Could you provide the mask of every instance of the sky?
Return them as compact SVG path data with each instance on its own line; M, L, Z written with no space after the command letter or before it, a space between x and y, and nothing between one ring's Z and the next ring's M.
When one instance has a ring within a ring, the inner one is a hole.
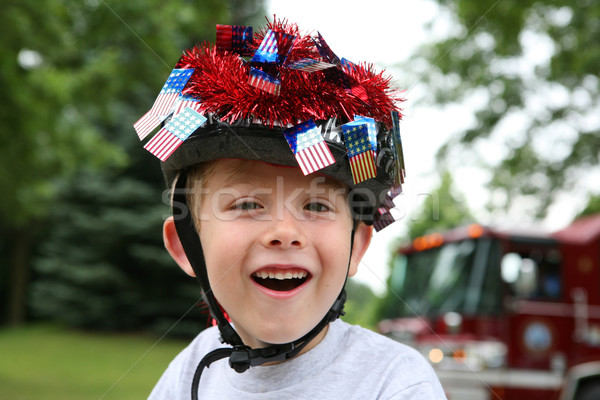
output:
M400 66L419 46L443 37L455 29L450 15L441 11L432 0L371 0L367 2L352 0L307 0L293 2L288 0L267 0L267 14L270 18L274 15L296 23L303 32L320 32L335 53L354 62L372 62L379 70L384 69L393 77L395 85L404 90L403 117L401 128L407 173L406 182L403 186L404 193L396 199L396 210L397 222L374 235L372 243L361 264L356 279L367 284L378 294L384 294L392 245L398 237L406 231L406 224L426 196L435 196L434 188L438 185L435 157L436 151L453 134L465 129L475 122L472 110L467 107L458 105L435 109L421 101L424 89L419 80L429 72L424 70L421 76L410 75ZM475 215L485 224L488 216L482 207L491 196L485 185L490 173L473 167L465 167L452 171L454 183ZM550 230L562 228L572 219L577 209L572 196L566 196L550 209L550 217L536 228ZM531 54L533 63L547 53L537 40ZM481 149L490 155L499 153L495 143L486 142ZM494 223L510 222L494 220ZM578 203L584 203L581 196Z

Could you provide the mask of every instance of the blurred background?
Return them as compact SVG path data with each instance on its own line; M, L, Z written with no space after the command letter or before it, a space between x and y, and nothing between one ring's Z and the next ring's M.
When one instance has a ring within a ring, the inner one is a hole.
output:
M399 315L393 311L404 295L393 288L390 272L400 250L412 246L414 239L470 224L508 230L525 229L545 234L566 228L576 217L600 213L600 99L598 95L600 59L600 2L555 0L413 1L375 0L371 1L195 0L117 2L108 0L7 0L0 15L0 114L3 125L0 144L0 399L124 399L146 397L170 360L208 321L199 303L199 287L176 267L162 247L161 226L169 211L163 200L163 182L157 160L142 149L131 125L148 110L182 50L202 41L214 41L216 24L264 26L265 16L289 19L305 31L319 31L337 54L355 62L367 61L387 70L404 94L402 132L408 179L393 214L401 221L377 234L356 278L349 283L348 321L381 331L380 322ZM510 398L492 391L488 398Z

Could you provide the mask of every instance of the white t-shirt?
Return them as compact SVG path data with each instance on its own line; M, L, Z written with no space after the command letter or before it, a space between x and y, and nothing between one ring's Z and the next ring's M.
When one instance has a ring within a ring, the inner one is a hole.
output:
M330 325L325 338L310 351L277 365L252 367L244 373L237 373L229 366L227 358L215 362L203 370L199 387L199 399L271 400L330 399L435 400L447 399L440 383L431 366L416 350L359 326L350 325L338 319ZM197 366L205 354L217 348L226 347L220 343L218 330L213 327L201 332L171 363L151 393L149 400L159 400L190 399L192 379Z

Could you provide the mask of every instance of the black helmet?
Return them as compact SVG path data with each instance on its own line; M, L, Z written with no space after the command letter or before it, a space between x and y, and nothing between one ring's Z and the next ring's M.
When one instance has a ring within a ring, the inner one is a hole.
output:
M405 177L399 129L400 116L396 103L402 101L390 84L390 78L374 71L371 65L353 63L334 54L319 33L314 37L301 33L296 26L285 21L274 21L254 37L251 27L217 25L217 46L206 43L194 47L183 54L152 107L134 126L142 140L162 123L162 129L143 146L162 160L161 165L168 187L185 188L184 176L187 169L199 163L225 158L256 160L284 166L299 166L305 174L319 173L342 182L350 188L356 218L381 229L394 221L389 211ZM200 243L189 214L176 221L177 230L187 255L201 283L205 298L226 342L235 347L204 358L198 369L221 357L230 356L230 364L241 372L250 366L293 356L330 322L341 314L345 297L343 290L330 312L312 332L295 342L264 349L248 349L227 321L211 293ZM185 197L175 192L175 202L185 203ZM198 372L194 385L200 380Z

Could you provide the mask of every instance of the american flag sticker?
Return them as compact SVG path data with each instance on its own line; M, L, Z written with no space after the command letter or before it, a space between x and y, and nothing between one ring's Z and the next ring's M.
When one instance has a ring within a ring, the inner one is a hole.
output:
M393 185L389 192L391 197L394 198L395 198L401 194L403 192L401 184L396 184L394 185Z
M314 72L333 67L336 65L329 63L313 59L302 59L285 65L285 67L289 68L303 71L308 72Z
M357 184L371 178L376 177L377 173L375 161L375 152L372 148L368 130L368 125L365 123L358 124L354 123L342 124L342 129L345 139L345 145L347 150L354 183Z
M219 49L234 51L241 54L246 55L248 48L248 44L252 42L253 38L253 27L230 25L221 25L217 24L216 31L216 44Z
M283 63L287 57L296 40L296 36L291 35L281 32L269 29L250 62L271 63Z
M317 37L312 39L317 49L321 56L326 60L336 65L340 65L341 61L335 54L327 44L321 34L317 31Z
M174 69L171 73L154 103L151 110L156 115L162 116L163 115L168 115L171 108L187 83L192 74L195 69Z
M156 115L152 114L152 110L150 110L141 118L136 122L133 126L138 135L139 139L142 140L156 128L164 119L159 117Z
M372 150L376 151L378 149L377 138L378 128L374 118L355 115L354 117L354 121L348 124L354 124L358 125L363 124L367 124L368 135Z
M165 119L170 115L170 110L185 86L195 69L174 69L169 76L152 107L147 113L133 125L139 137L141 141L149 134Z
M394 222L395 222L395 220L392 214L388 212L384 213L379 213L379 212L374 215L374 220L373 225L376 231L380 231Z
M370 150L356 155L350 158L349 160L354 183L357 184L371 178L374 178L376 175L376 168L373 154Z
M194 97L184 95L180 95L177 99L173 106L170 113L174 116L178 114L188 107L196 111L200 110L202 104L200 100Z
M144 147L144 148L164 162L192 133L206 121L206 118L194 110L188 107L171 119Z
M277 96L280 94L281 83L280 79L269 74L257 68L251 67L249 77L248 83L252 86L264 91Z
M302 123L284 131L284 135L304 175L307 175L335 163L335 160L320 131L312 119Z
M399 113L395 110L391 112L393 125L392 132L393 145L395 152L394 156L396 162L397 168L396 184L399 185L404 182L404 180L406 173L402 144L400 132L399 119Z

